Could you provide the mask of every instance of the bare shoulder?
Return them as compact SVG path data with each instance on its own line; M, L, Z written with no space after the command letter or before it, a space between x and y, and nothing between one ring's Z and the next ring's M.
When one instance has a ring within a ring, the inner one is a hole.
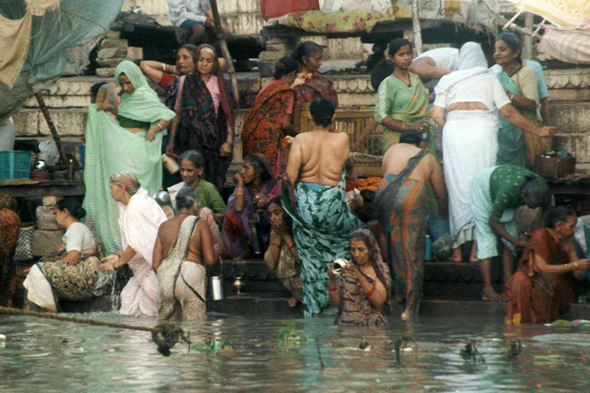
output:
M339 133L335 133L334 135L336 136L336 140L341 143L345 143L348 144L350 139L348 134L345 132L341 132Z

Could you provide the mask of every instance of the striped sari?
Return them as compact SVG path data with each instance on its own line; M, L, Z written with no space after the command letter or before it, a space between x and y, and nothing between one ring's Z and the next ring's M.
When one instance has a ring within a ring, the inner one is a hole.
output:
M418 180L408 179L411 173L428 151L422 150L409 160L406 168L400 174L390 174L384 177L376 193L375 202L380 223L387 240L387 250L388 260L395 275L396 289L396 300L402 303L402 307L408 307L412 314L417 313L422 293L424 274L425 237L427 226L427 217L426 186Z

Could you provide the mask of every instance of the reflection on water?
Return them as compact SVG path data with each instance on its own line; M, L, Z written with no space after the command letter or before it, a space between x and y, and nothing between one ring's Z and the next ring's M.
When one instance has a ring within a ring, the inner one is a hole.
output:
M590 361L584 357L590 355L590 332L574 328L547 328L542 326L504 327L501 320L485 321L473 319L425 318L412 324L394 320L387 331L335 327L332 317L310 320L268 320L218 316L201 323L184 323L183 328L191 333L192 342L204 345L214 339L229 340L235 350L221 353L187 351L187 345L174 346L172 356L165 358L158 353L149 333L90 326L25 317L0 317L0 333L7 336L5 344L0 343L0 392L60 391L125 392L231 391L290 392L315 390L332 392L351 391L463 392L532 391L590 391ZM277 332L293 321L310 339L297 348L278 347ZM158 321L129 318L112 313L101 314L84 314L89 318L154 326ZM486 363L475 363L461 359L460 351L468 340L474 341ZM410 341L405 346L410 348L401 354L401 365L396 361L395 342L403 337L414 337L418 345ZM522 354L514 360L508 358L507 340L522 340ZM318 339L325 368L320 370L316 336ZM369 352L357 348L364 337L371 347Z

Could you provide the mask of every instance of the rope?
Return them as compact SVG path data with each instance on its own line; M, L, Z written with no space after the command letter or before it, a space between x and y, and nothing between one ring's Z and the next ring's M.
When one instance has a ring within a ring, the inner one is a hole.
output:
M164 356L170 356L170 349L181 340L188 344L190 349L190 342L187 336L185 336L183 329L169 322L158 325L155 327L151 327L132 325L121 323L79 318L75 317L19 309L6 307L0 307L0 314L11 315L31 316L40 318L51 319L64 322L70 322L90 325L132 330L151 332L153 341L158 347L158 351Z
M103 28L106 33L107 31L108 33L109 29L99 22L91 19L82 15L75 13L69 10L58 7L57 9L64 12L83 19L89 22L94 23L98 25L102 28Z

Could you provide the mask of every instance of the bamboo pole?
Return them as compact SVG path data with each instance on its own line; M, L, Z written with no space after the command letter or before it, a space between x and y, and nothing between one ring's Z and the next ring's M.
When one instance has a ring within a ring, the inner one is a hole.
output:
M223 36L220 17L218 11L217 0L210 0L214 22L218 37L220 38L221 48L223 56L226 60L230 76L235 103L238 108L240 107L240 98L236 74L235 69L231 55L228 49L226 40Z
M60 156L59 161L63 164L67 164L67 158L65 152L61 143L61 139L52 120L48 111L48 109L40 92L36 92L35 96L39 104L41 110L47 123L57 147Z
M523 37L523 58L528 59L533 59L533 36L527 35ZM529 30L533 30L534 22L534 15L528 11L525 17L525 28Z
M412 14L413 32L414 38L414 46L416 50L417 55L422 55L422 42L421 29L419 17L418 6L418 0L412 0L412 4L411 8Z
M501 25L508 23L508 20L490 7L485 0L481 0L481 1L496 18L496 24ZM511 29L518 31L521 33L525 35L531 36L533 35L532 31L526 29L514 24L512 24Z

